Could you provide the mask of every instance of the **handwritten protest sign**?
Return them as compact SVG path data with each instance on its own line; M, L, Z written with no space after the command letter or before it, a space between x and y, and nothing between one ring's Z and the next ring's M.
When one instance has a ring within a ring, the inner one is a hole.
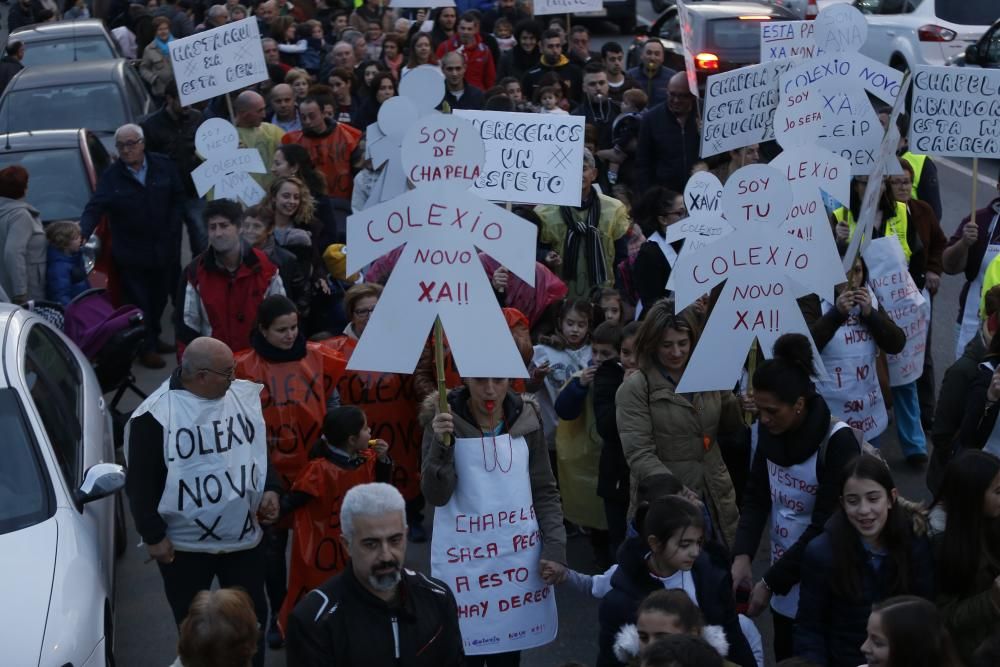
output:
M918 153L960 157L1000 157L1000 70L921 66L916 68L913 80L910 133L910 148Z
M580 178L582 173L584 138L584 118L580 116L568 116L480 111L456 110L454 115L467 119L475 126L486 147L486 157L480 176L476 179L474 189L478 195L494 201L506 201L537 204L580 206Z
M906 334L906 344L901 353L887 355L890 382L891 386L901 386L914 381L922 375L927 336L927 329L930 319L930 306L910 276L904 254L898 240L890 236L871 241L863 251L863 256L868 267L871 286L889 316Z
M809 336L808 328L795 301L798 296L814 292L832 300L833 285L823 273L814 271L810 244L794 235L779 231L787 217L792 203L791 185L775 169L762 165L751 165L732 173L724 189L722 208L735 231L685 258L679 258L674 270L677 274L675 298L678 306L683 308L724 280L725 285L678 387L679 392L718 390L733 387L740 378L747 351L756 338L767 355L775 340L784 333L797 332Z
M603 4L602 0L535 0L533 4L533 14L536 16L558 14L580 13L598 11L603 8Z
M814 21L763 21L760 26L760 63L789 58L799 60L807 59L826 53L822 48L817 47L814 37Z
M269 79L261 44L257 20L254 16L170 42L169 51L173 73L179 92L181 105L186 106Z
M833 416L845 421L853 428L861 430L869 441L884 431L888 423L885 401L880 388L876 366L877 346L869 329L859 318L860 308L855 308L849 314L847 319L836 331L823 350L821 357L829 377L816 383L817 390L827 402ZM879 305L877 298L872 297L872 307L877 309ZM836 306L826 303L827 312Z
M495 437L458 439L453 449L456 469L461 471L455 490L447 504L435 510L431 557L432 575L446 583L456 596L460 627L466 655L501 653L536 647L553 641L559 628L553 588L541 580L539 569L542 540L534 510L530 483L528 446L523 438L505 434Z
M856 8L850 4L830 4L822 10L814 21L814 38L817 46L831 53L840 53L857 52L865 43L867 36L867 22L864 15Z
M688 179L683 195L688 217L669 225L666 230L665 238L668 244L683 240L684 242L678 254L678 258L691 255L695 251L720 239L731 232L733 228L722 216L723 187L718 178L709 172L697 172ZM676 274L672 270L666 286L669 291L674 289L674 278Z
M707 81L704 104L704 121L702 135L701 156L705 157L757 143L762 143L774 139L773 120L779 99L779 79L794 63L790 60L781 60L745 67L710 76Z
M229 122L220 118L212 118L202 123L196 131L195 146L198 153L205 161L190 173L199 196L204 196L214 188L214 198L239 200L249 207L259 203L266 194L249 173L268 173L258 150L239 148L238 130Z
M534 284L537 226L467 191L480 174L485 150L474 124L455 115L432 114L415 122L402 141L402 162L405 175L417 188L349 217L347 226L348 272L353 274L375 259L405 245L376 309L349 362L348 369L404 373L412 373L424 345L423 333L440 317L461 375L468 377L527 377L527 373L478 256L477 248L487 253L527 283Z

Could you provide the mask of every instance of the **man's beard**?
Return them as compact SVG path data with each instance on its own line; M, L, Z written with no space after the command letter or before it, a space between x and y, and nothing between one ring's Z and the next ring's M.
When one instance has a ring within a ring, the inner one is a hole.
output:
M374 567L368 577L368 581L371 587L376 590L382 592L387 592L392 590L401 582L401 576L399 564L395 561L380 563ZM387 568L385 567L393 567L392 572L380 574L376 574L374 570Z

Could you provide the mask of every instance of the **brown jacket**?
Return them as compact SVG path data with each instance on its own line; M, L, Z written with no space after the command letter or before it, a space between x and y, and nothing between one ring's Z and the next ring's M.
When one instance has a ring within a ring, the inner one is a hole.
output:
M535 399L509 391L503 402L504 423L511 425L506 432L513 438L522 437L526 440L529 451L529 471L534 509L543 540L542 559L566 564L566 536L559 494L550 464L538 406ZM420 418L424 431L422 451L421 489L427 501L436 506L443 506L449 501L455 489L460 472L456 471L453 446L445 446L432 431L431 422L438 412L438 395L435 391L424 400ZM459 438L481 438L483 433L471 420L467 405L469 393L465 386L449 391L448 401L455 425L455 435Z
M624 453L631 472L632 496L630 514L634 513L637 483L652 475L669 472L702 497L708 508L715 528L729 548L733 545L739 517L734 488L718 444L718 434L736 433L744 428L738 400L731 392L716 391L682 395L675 392L676 385L654 366L634 374L623 383L616 395L616 415Z
M926 256L925 272L934 272L940 276L944 275L942 260L943 252L947 245L948 241L930 205L918 200L912 200L908 203L910 219L916 226L917 233L925 249Z

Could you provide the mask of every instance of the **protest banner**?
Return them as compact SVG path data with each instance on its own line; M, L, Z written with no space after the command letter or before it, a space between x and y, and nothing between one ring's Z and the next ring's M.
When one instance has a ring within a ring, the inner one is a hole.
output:
M1000 70L945 67L918 66L914 71L909 143L910 147L915 153L959 157L1000 158Z
M559 14L567 14L600 11L603 7L603 0L535 0L533 4L533 15L537 16Z
M686 306L725 280L721 294L677 388L678 392L719 390L733 387L740 378L748 350L756 339L768 356L775 340L784 333L799 332L809 337L808 328L795 301L798 296L813 293L832 300L834 284L824 271L815 271L811 245L796 236L780 231L792 205L791 186L778 171L764 165L750 165L731 174L723 191L722 209L735 231L687 257L679 258L674 270L677 275L675 297L678 308Z
M541 555L542 539L534 510L530 480L528 447L523 437L513 438L506 434L494 437L457 439L453 449L456 469L462 473L449 503L435 510L431 557L431 575L444 581L455 594L464 649L467 655L493 654L536 647L553 641L558 631L558 619L553 588L542 582L538 566Z
M814 21L765 21L760 24L760 63L786 59L804 60L826 53L822 48L817 47L814 37Z
M703 158L757 143L762 143L774 139L773 119L778 105L780 76L794 64L790 59L749 66L710 76L707 81L704 102L704 120L702 133L701 154Z
M186 106L246 87L269 78L261 44L257 20L254 16L170 42L169 51L173 74L178 88L181 104Z
M817 390L827 402L832 415L864 433L867 440L871 440L881 434L888 425L888 417L884 398L880 388L876 366L877 345L869 329L859 318L860 310L855 307L824 348L821 355L828 377L815 383ZM872 308L876 310L880 306L877 297L872 297ZM826 311L837 306L825 302Z
M581 194L579 183L582 172L585 122L583 116L569 116L482 111L455 110L454 115L467 119L474 125L486 147L486 156L480 176L475 180L474 191L486 199L519 203L579 206Z
M415 189L347 218L348 273L356 272L373 260L405 244L377 307L349 362L348 369L411 374L424 346L424 334L439 317L461 374L466 377L528 377L527 371L517 350L477 253L480 248L530 285L534 282L537 226L467 191L481 173L485 149L472 123L454 115L433 114L417 120L404 137L401 154L404 172Z
M268 173L258 150L239 148L238 130L229 122L221 118L212 118L202 123L196 130L195 145L197 153L205 160L190 173L199 196L205 197L211 189L215 199L241 200L247 206L253 206L261 201L266 193L249 173Z
M917 380L922 374L928 327L930 319L930 306L912 279L899 241L891 237L882 237L867 244L862 254L868 267L870 277L869 283L888 315L906 334L906 344L901 353L887 355L890 382L891 386L901 386Z

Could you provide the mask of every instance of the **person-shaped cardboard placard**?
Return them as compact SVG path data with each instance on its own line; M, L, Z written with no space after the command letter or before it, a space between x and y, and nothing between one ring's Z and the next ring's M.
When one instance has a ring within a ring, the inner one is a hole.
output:
M486 149L472 123L452 115L430 114L413 123L402 141L402 164L407 178L416 188L348 218L347 233L348 272L356 272L375 259L405 244L377 307L349 362L348 369L412 374L435 318L440 316L457 368L463 377L528 377L477 252L482 250L529 284L534 284L537 227L469 191L483 164Z
M833 278L826 272L815 270L815 259L806 240L781 230L792 204L791 186L781 173L766 165L749 165L730 175L723 192L723 213L735 231L679 260L675 270L675 298L678 309L686 306L721 282L725 284L677 388L677 392L688 392L731 389L740 378L748 350L756 338L767 357L779 335L792 332L802 333L812 340L795 298L812 293L832 300L834 283L843 282L843 274Z
M212 118L203 122L196 131L195 146L198 153L205 161L190 173L199 196L204 196L214 188L214 198L239 200L249 207L258 203L265 197L265 191L251 178L250 173L266 173L266 169L259 152L253 149L239 148L239 138L237 130L232 124L222 118Z
M706 171L694 173L685 186L683 197L688 216L667 227L665 237L668 244L684 241L676 257L667 256L668 262L673 268L681 258L688 257L700 248L715 242L732 232L733 228L722 216L723 185L715 175ZM669 291L674 289L675 273L671 270L666 287Z

